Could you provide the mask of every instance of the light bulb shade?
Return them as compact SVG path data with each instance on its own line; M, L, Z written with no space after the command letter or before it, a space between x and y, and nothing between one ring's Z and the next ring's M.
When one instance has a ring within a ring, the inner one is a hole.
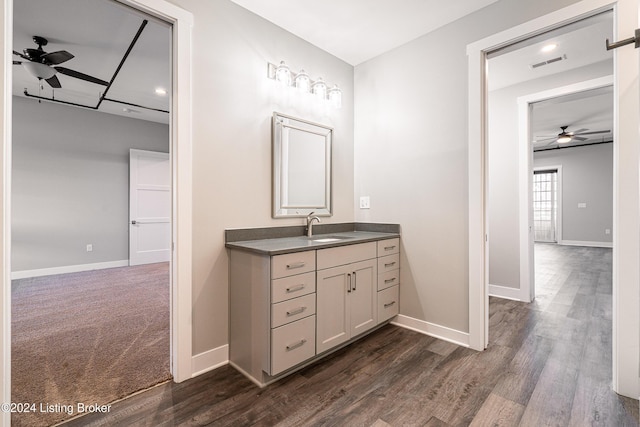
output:
M44 64L33 62L29 62L25 61L21 63L23 66L30 74L39 79L48 79L52 77L56 74L56 70Z
M333 88L329 90L329 99L335 108L341 108L342 92L338 87L337 85L333 85L335 86Z
M322 99L326 99L327 95L327 87L325 83L322 79L323 78L318 78L318 80L317 81L313 83L312 88L313 94Z
M560 143L566 143L571 142L572 138L571 136L567 135L562 135L557 138L557 142Z
M302 92L308 93L310 90L311 85L311 81L308 74L303 70L302 70L296 75L295 80L295 84L296 88Z
M287 86L291 85L291 73L289 67L282 60L276 69L275 75L275 79L282 84Z

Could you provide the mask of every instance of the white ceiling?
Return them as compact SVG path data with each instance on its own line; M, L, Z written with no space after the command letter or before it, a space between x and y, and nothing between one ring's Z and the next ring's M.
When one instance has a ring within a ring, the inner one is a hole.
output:
M159 110L169 110L170 96L157 96L154 90L160 86L170 91L170 53L171 31L170 26L110 0L20 0L14 2L14 50L22 52L24 48L37 48L31 37L38 35L47 38L50 42L43 48L47 53L65 49L76 57L59 65L105 80L110 81L144 18L149 21L107 94L107 98L128 102ZM53 90L45 81L41 90L36 78L31 75L20 65L13 65L13 93L22 97L25 89L31 94L91 106L97 105L101 93L106 87L57 73L62 88ZM99 111L168 124L169 114L112 102L104 101L100 107ZM14 55L14 60L23 60Z
M231 0L235 3L245 8L354 66L410 41L497 1L493 0L396 0L324 0L320 2L311 0Z

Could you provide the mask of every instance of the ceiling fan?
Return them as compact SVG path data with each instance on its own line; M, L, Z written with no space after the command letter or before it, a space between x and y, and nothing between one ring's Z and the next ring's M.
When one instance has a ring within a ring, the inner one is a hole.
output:
M38 48L25 48L22 53L13 50L13 54L25 60L23 61L13 60L13 65L22 65L28 72L39 80L44 80L53 88L61 88L61 84L56 75L58 73L100 85L109 86L108 82L86 74L64 67L57 65L74 58L74 55L64 50L47 53L41 47L48 45L48 40L40 36L33 36L33 40Z
M542 136L542 139L538 139L534 142L540 143L539 142L551 141L545 145L550 145L553 143L568 143L574 141L584 141L589 139L579 135L590 135L610 133L610 130L604 130L587 132L589 129L584 128L569 132L566 131L569 126L568 125L564 126L561 126L561 131L559 134L552 136Z

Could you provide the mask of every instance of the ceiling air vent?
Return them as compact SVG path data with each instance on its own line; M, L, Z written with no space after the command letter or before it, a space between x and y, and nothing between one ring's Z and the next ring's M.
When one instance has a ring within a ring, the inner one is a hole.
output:
M534 69L547 65L567 59L566 54L563 55L555 58L553 58L545 61L530 65L530 69Z

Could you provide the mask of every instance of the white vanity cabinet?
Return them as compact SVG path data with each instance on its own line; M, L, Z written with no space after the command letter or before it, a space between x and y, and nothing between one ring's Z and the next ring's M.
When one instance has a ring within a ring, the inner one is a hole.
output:
M317 250L317 342L316 347L317 353L321 353L347 341L377 325L377 275L376 242L359 244L321 250Z
M386 322L398 313L399 271L399 239L369 240L364 242L345 245L292 251L275 255L259 250L245 250L241 244L229 250L229 356L230 364L260 386L264 386L321 357Z

